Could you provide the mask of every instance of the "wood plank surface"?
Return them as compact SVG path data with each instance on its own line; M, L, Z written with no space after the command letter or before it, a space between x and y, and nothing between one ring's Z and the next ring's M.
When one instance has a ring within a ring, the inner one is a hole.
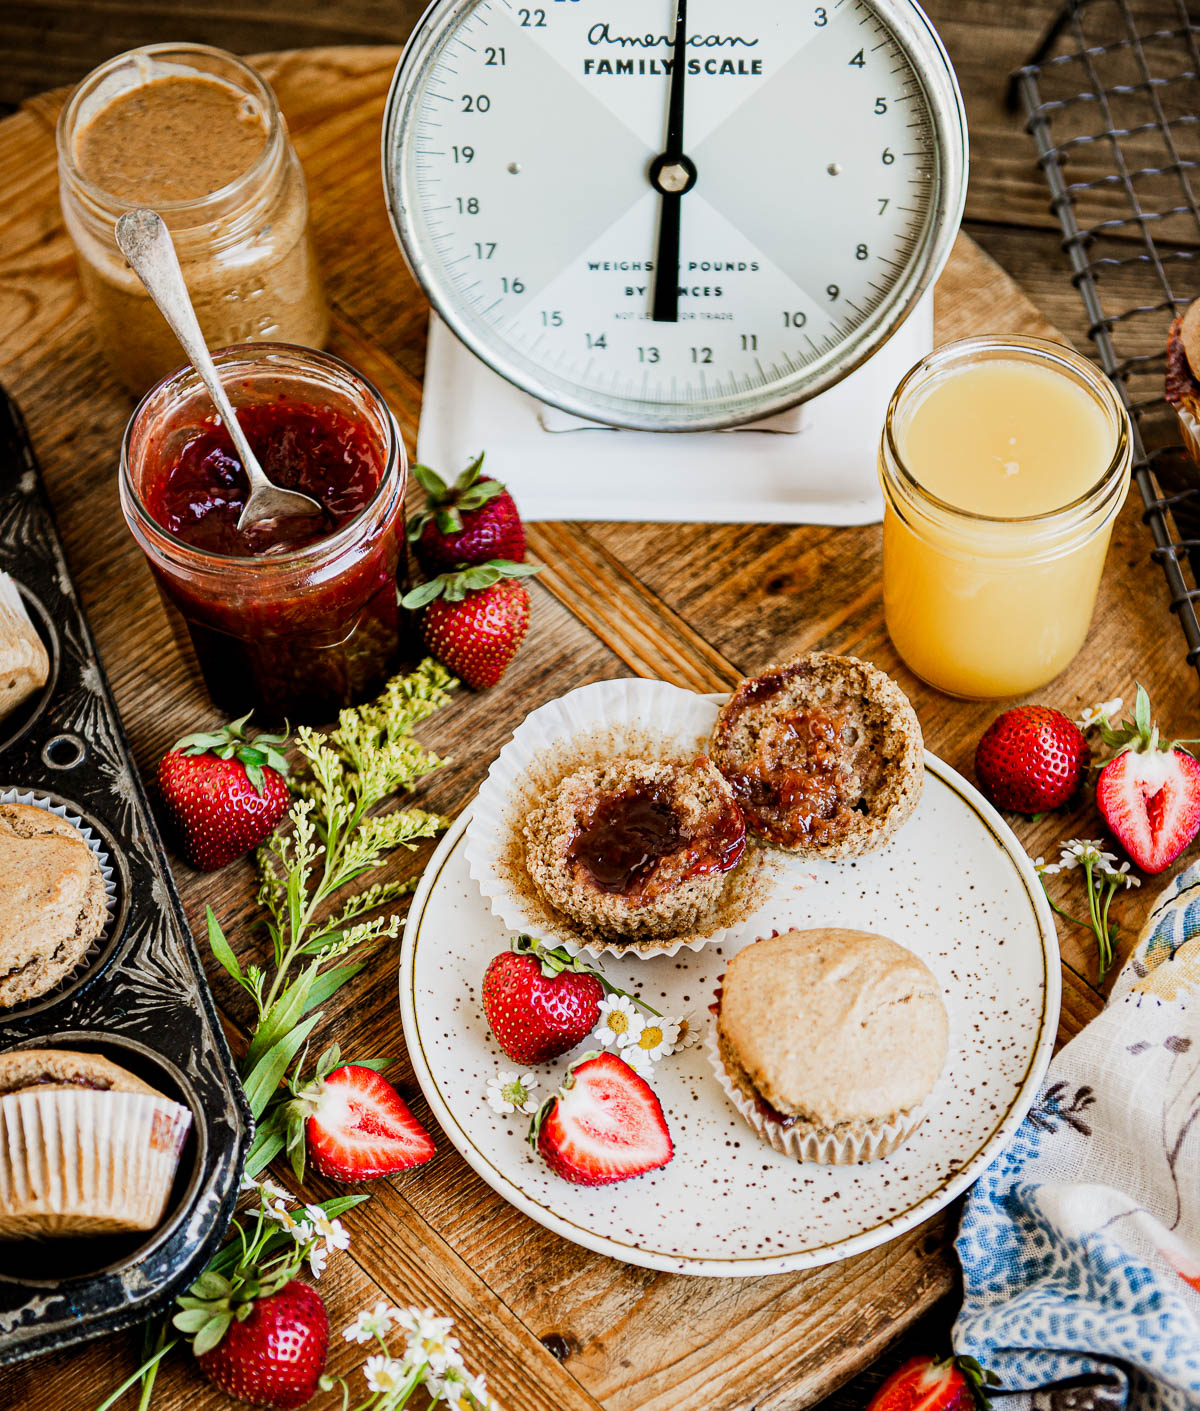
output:
M851 1375L917 1317L953 1292L952 1213L941 1216L892 1244L823 1271L748 1280L691 1279L623 1266L559 1239L503 1203L441 1139L435 1161L409 1177L378 1185L373 1199L349 1218L356 1239L349 1258L333 1262L327 1286L336 1325L374 1297L429 1302L458 1319L465 1349L509 1411L657 1411L697 1405L716 1411L800 1411ZM995 709L949 700L918 683L897 659L882 624L878 528L605 524L534 526L530 544L548 571L534 586L533 631L501 687L478 695L464 691L422 734L455 763L421 791L421 802L452 814L468 800L501 744L525 712L576 684L635 672L711 690L788 653L812 647L863 654L895 674L915 701L931 749L970 776L973 745ZM9 198L0 209L0 376L24 407L99 646L145 778L178 735L217 718L169 624L118 507L115 472L118 441L130 408L94 346L57 204L52 130L60 96L49 95L0 124L0 177ZM335 310L332 350L363 368L393 405L411 450L419 408L425 312L388 230L378 178L378 128L396 51L367 47L269 56L262 64L277 89L309 180L317 244ZM1197 735L1195 690L1135 506L1119 520L1092 635L1082 655L1043 696L1068 710L1145 682L1176 735ZM985 252L963 237L937 294L938 338L980 331L1054 332L1047 320ZM133 1341L120 1338L0 1372L0 1405L40 1411L83 1411L134 1364ZM383 953L339 998L327 1032L349 1050L403 1054L392 951ZM211 901L244 961L263 944L245 924L256 914L251 866L239 862L215 880L175 868L194 928ZM1074 932L1063 932L1065 1037L1099 1009L1091 948ZM213 1411L227 1404L180 1358L164 1369L156 1402L165 1411ZM1095 833L1096 818L1085 808L1018 830L1032 851L1051 852L1057 838ZM1064 294L1030 245L1024 258L1048 311L1077 339ZM236 1041L250 1019L244 996L219 972L213 988ZM1151 898L1131 892L1117 906L1128 940ZM432 1120L405 1060L396 1079L423 1121ZM335 1337L334 1368L347 1370L355 1352ZM993 250L1011 249L999 225L987 231ZM432 845L395 869L417 873ZM999 17L973 1L963 12Z

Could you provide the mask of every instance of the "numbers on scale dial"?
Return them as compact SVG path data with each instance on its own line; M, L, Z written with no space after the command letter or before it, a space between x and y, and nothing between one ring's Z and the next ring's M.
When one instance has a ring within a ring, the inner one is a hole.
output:
M932 133L920 85L902 51L866 0L841 0L778 15L781 0L744 0L735 25L725 8L695 0L689 33L699 40L689 73L689 131L699 130L696 191L686 197L679 324L647 326L653 287L654 229L646 167L661 146L668 81L662 66L673 24L674 0L611 0L603 21L585 0L516 7L508 0L482 0L446 39L417 96L412 154L428 243L461 304L513 353L595 392L675 400L765 386L825 355L877 308L920 239L932 191ZM793 94L816 88L806 142L772 151L773 131L741 143L730 160L720 160L722 129L755 131L741 111L783 68L812 75L812 83L790 82ZM813 160L784 173L797 189L794 232L782 217L777 156L800 162L791 147L813 149ZM541 160L559 130L573 133L584 162ZM716 83L704 75L709 53L742 57L743 72ZM584 72L584 60L603 54L625 63L621 79ZM597 169L616 152L632 173L626 184ZM770 223L755 211L757 186L772 181ZM587 222L562 217L563 208L595 209ZM766 16L789 34L782 46L770 26L754 23ZM638 83L641 107L624 103ZM742 55L760 57L761 78ZM705 104L716 103L719 119L704 116ZM648 23L648 4L663 14ZM845 120L828 124L831 109Z

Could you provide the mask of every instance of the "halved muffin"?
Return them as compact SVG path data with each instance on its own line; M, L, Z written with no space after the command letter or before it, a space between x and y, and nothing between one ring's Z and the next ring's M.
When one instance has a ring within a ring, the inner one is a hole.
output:
M625 758L578 770L562 779L543 806L529 814L524 825L526 868L539 896L585 933L617 941L669 938L700 930L716 913L724 894L724 875L738 864L746 847L746 826L728 784L704 756L688 763Z
M782 848L831 860L855 856L881 847L911 815L919 799L924 779L923 744L919 723L907 697L885 673L858 658L811 653L742 682L718 715L712 738L712 761L730 784L749 828Z
M183 1145L192 1121L191 1112L115 1063L94 1054L66 1050L24 1049L0 1055L0 1239L110 1234L154 1229L163 1219Z
M924 1119L923 1105L946 1063L949 1020L937 980L920 958L892 940L863 931L823 928L773 935L744 948L729 962L716 1006L715 1041L710 1038L709 1059L730 1100L758 1133L777 1149L802 1161L841 1164L877 1159L896 1149Z

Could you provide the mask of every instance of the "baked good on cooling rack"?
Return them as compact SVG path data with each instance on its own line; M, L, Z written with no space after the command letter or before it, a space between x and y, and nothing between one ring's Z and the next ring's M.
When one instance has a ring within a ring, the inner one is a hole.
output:
M526 869L542 900L568 919L583 934L619 941L667 939L702 930L716 913L724 895L724 875L738 864L746 847L745 823L728 784L703 756L689 763L622 758L577 770L560 781L543 804L528 815L524 824Z
M1191 304L1184 315L1175 318L1168 334L1166 365L1165 397L1176 413L1185 446L1193 460L1200 466L1200 298Z
M0 804L0 1006L8 1007L45 994L75 969L107 923L106 887L99 860L73 824L46 809L26 804Z
M0 1239L112 1234L154 1229L164 1217L182 1150L192 1119L189 1108L168 1098L120 1066L95 1054L55 1049L22 1049L0 1055Z
M0 721L46 684L49 672L49 657L45 646L28 615L23 599L13 579L6 573L0 573Z
M711 760L730 783L750 829L780 847L809 856L836 859L860 855L882 846L911 815L920 797L924 776L923 745L919 722L906 696L887 675L860 659L813 652L742 682L720 711L712 736Z
M938 980L919 957L894 941L865 931L826 928L783 933L755 942L734 956L721 982L708 1057L729 1099L760 1136L780 1151L802 1161L842 1164L881 1158L897 1148L924 1119L923 1105L942 1071L947 1056L948 1020Z

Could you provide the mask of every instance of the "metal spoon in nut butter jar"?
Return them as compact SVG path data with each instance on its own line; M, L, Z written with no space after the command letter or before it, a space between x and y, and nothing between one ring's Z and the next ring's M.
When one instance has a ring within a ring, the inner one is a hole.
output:
M156 211L138 208L124 213L115 225L118 247L154 301L216 405L249 480L250 492L236 525L241 532L263 522L288 517L324 514L324 506L308 495L276 486L268 479L251 448L216 371L193 308L169 230Z

